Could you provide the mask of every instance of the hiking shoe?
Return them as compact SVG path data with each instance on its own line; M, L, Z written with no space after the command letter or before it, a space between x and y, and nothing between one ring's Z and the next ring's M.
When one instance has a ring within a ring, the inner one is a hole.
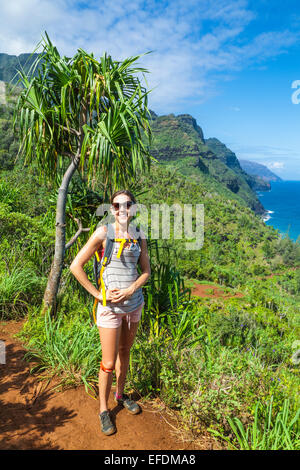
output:
M140 406L134 401L129 398L128 395L124 394L123 393L122 398L118 399L116 397L116 392L114 395L115 402L124 407L132 414L138 414L141 410Z
M114 424L112 423L108 410L106 410L99 414L99 416L101 424L101 431L106 435L110 435L116 432L116 428Z

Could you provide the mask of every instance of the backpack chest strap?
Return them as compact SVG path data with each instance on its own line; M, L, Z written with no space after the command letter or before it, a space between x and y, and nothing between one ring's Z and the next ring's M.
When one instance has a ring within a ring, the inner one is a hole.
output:
M124 245L126 242L137 243L137 240L135 239L118 238L117 238L115 238L114 241L119 242L121 242L117 255L117 258L120 258L121 254L123 250Z

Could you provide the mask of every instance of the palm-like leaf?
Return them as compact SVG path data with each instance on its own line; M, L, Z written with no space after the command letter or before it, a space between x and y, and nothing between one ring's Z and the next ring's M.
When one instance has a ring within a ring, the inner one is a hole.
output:
M98 62L94 57L80 48L73 58L62 57L46 35L43 53L37 58L28 75L20 71L20 81L24 88L17 103L15 115L15 124L19 124L21 140L20 150L25 156L25 163L29 163L35 158L42 173L51 180L55 180L62 166L62 158L78 156L78 169L83 173L87 172L88 182L99 172L107 180L112 180L115 186L124 185L128 179L132 179L138 167L143 171L147 165L149 169L151 156L142 141L142 132L146 133L150 144L151 134L148 118L150 114L147 107L148 93L141 85L135 73L148 71L144 69L131 66L140 56L130 57L121 63L114 61L105 53ZM38 69L38 75L32 75Z

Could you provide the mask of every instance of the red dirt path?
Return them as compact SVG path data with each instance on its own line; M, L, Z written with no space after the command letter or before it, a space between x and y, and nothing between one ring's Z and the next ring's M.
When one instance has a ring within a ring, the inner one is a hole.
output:
M25 351L20 342L12 336L21 329L24 321L14 321L0 322L0 340L5 341L6 351L6 364L0 364L0 449L79 450L181 450L210 449L217 448L210 437L206 436L197 441L197 445L191 438L183 440L176 430L177 426L176 419L165 410L160 402L139 402L142 407L142 413L134 416L114 403L111 395L109 405L116 423L117 431L114 435L106 436L101 433L98 415L98 401L90 397L85 391L83 386L59 392L53 390L53 383L46 386L47 382L38 380L36 375L29 374L30 364L23 360Z
M229 293L225 293L221 288L212 284L195 284L192 288L191 290L191 294L195 296L212 298L227 297L241 297L245 296L243 294L238 292L233 295ZM211 293L208 291L212 290L213 292Z

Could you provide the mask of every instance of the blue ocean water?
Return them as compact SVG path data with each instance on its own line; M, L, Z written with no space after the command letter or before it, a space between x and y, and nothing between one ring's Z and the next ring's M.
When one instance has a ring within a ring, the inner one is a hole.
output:
M295 241L300 234L300 181L288 180L284 181L276 182L271 182L271 190L266 192L264 191L257 191L258 198L264 207L268 211L268 215L264 221L268 225L272 225L276 230L277 228L284 237L288 234L291 239Z

